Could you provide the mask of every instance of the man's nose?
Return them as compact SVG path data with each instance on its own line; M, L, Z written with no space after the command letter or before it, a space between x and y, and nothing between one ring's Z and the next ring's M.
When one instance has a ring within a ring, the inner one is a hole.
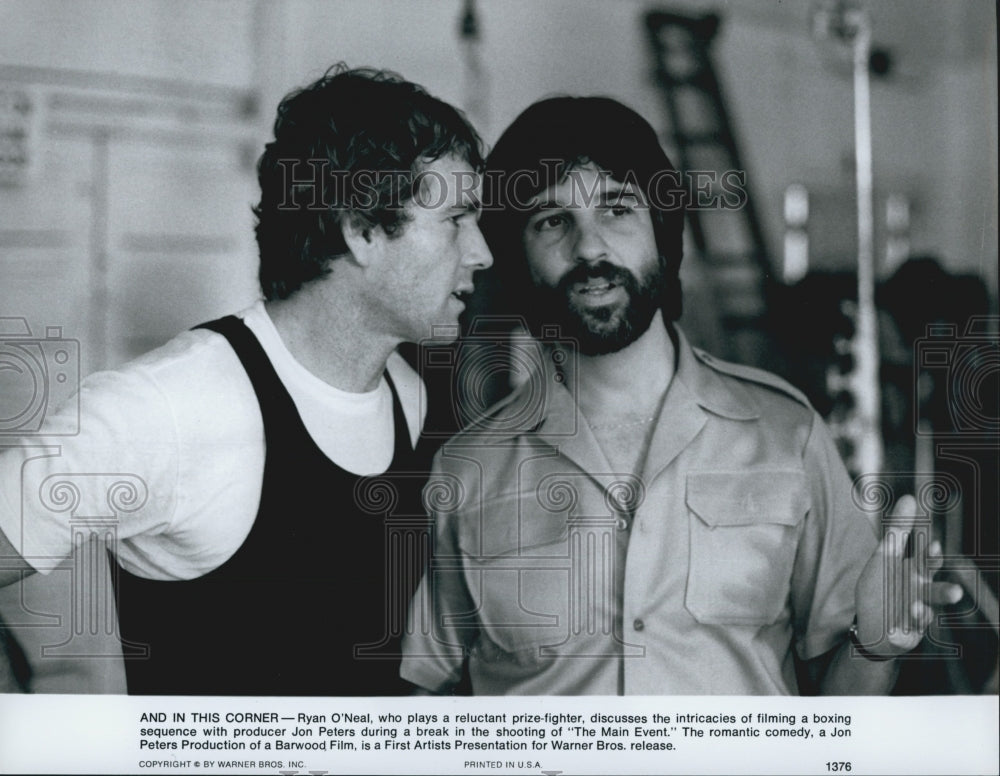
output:
M470 242L463 256L463 262L466 266L470 266L479 269L486 269L493 265L493 258L488 246L478 226L471 230L475 233L471 235Z
M592 263L606 259L608 255L608 246L598 224L580 223L577 227L577 233L574 248L574 257L578 262L587 263Z

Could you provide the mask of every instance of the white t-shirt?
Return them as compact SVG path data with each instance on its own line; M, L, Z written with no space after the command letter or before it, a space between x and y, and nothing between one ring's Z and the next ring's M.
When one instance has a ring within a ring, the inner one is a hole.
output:
M221 335L203 329L183 333L165 345L116 370L97 373L83 381L80 392L80 433L76 436L19 441L35 446L14 448L0 456L0 528L31 565L42 572L50 570L71 552L72 524L81 525L84 518L109 518L115 529L119 562L131 573L155 579L191 579L215 569L235 553L248 534L256 516L261 493L265 447L261 412L252 385L236 354ZM384 377L372 392L352 393L329 386L302 367L283 344L261 301L240 314L260 343L295 404L312 439L334 463L356 474L377 474L389 468L394 448L392 393ZM413 444L419 436L426 404L421 379L395 352L386 364L401 401Z

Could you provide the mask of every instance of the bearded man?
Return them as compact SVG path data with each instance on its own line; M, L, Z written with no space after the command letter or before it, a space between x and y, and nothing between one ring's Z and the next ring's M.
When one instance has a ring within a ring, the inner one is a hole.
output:
M797 390L770 373L723 362L689 345L679 326L684 188L650 125L630 108L607 98L560 97L533 104L508 128L487 161L490 199L481 225L511 299L541 343L530 378L439 452L427 494L448 491L449 497L424 501L436 506L434 560L413 602L401 676L434 694L452 691L466 676L474 694L855 694L888 692L895 680L895 657L915 647L933 614L933 604L955 599L955 586L931 584L941 548L925 546L920 557L904 559L903 549L913 521L900 520L880 544L870 519L853 504L851 483L824 423ZM911 598L889 597L887 579ZM521 362L535 350L522 347Z

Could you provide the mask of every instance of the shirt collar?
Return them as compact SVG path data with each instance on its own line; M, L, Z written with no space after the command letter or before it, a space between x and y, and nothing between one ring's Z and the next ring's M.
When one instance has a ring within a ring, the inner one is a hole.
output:
M500 441L528 433L536 433L546 441L558 445L588 428L575 400L573 386L566 383L566 374L559 368L557 350L538 341L526 337L512 341L512 352L520 356L521 365L528 364L527 379L485 417L474 423L469 430L477 441ZM716 368L717 358L691 345L679 327L671 327L671 336L676 352L675 371L668 389L660 419L661 424L673 417L682 417L685 412L699 408L718 416L736 420L750 420L759 417L759 409L751 394L734 380L723 378Z
M681 329L675 327L676 336L675 341L678 353L677 368L674 379L685 385L699 406L712 413L727 418L737 420L750 420L759 417L759 407L750 393L734 380L723 378L715 366L720 362L715 357L698 348L691 347ZM668 390L668 401L670 391L674 388L673 383Z

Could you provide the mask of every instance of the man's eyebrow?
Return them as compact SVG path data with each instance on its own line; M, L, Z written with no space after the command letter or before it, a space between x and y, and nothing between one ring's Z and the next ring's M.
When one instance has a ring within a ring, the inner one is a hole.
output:
M622 186L620 187L606 189L602 191L598 200L600 205L605 206L626 201L633 201L640 204L644 204L644 200L636 190L631 186Z
M607 207L617 203L626 202L634 202L641 205L645 204L644 198L637 192L633 186L615 186L601 191L594 201L598 206ZM530 205L525 211L525 216L529 218L544 211L572 208L573 204L558 201L547 196Z
M526 208L524 212L525 216L530 217L540 212L550 210L561 209L566 207L566 205L550 198L545 198L533 203Z

